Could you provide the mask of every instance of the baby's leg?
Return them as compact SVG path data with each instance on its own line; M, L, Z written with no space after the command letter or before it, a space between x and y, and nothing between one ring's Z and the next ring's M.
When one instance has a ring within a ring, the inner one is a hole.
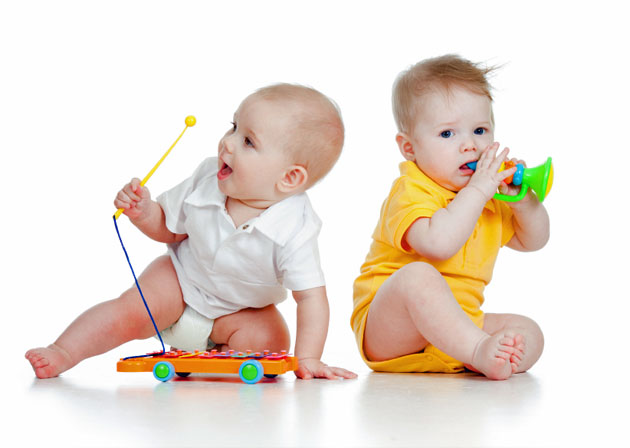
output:
M154 335L155 331L135 285L116 299L98 304L86 311L73 321L54 343L46 347L31 349L25 355L32 365L37 377L46 378L57 376L86 358L101 354L133 339L143 339ZM150 264L138 279L145 298L160 330L168 327L179 318L185 306L175 270L169 256L162 256Z
M374 361L381 361L421 351L429 343L462 362L470 365L491 379L507 379L512 373L510 358L514 351L515 339L518 335L514 333L502 332L490 335L477 327L460 307L442 275L429 264L417 262L407 265L396 272L382 285L370 306L365 330L364 349L368 358Z
M278 352L290 349L290 335L285 321L280 313L274 305L270 305L261 309L247 308L232 314L220 317L215 320L210 339L217 345L217 349L223 351L230 350L243 351L247 350L258 351L269 350L273 352Z
M520 338L516 338L515 350L510 359L514 373L519 373L527 371L540 357L542 353L544 345L544 339L543 334L539 326L531 319L524 316L513 314L495 314L489 313L485 315L484 324L484 331L490 334L507 331L520 335Z

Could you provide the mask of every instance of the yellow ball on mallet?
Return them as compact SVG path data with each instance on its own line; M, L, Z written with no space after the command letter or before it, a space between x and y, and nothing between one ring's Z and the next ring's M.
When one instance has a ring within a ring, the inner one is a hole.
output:
M162 157L140 183L140 186L144 186L149 179L161 164L167 156L183 135L187 128L196 125L196 118L191 115L185 118L185 122L186 126L180 135ZM116 211L114 215L114 219L118 219L125 209L121 208Z
M186 126L191 127L195 125L196 123L196 119L194 116L190 115L185 118L185 122Z

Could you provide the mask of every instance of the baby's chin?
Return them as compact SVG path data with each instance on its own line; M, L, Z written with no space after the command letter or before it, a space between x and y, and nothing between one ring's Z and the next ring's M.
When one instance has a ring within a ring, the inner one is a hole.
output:
M451 182L450 186L446 186L444 187L456 193L463 189L464 188L468 185L471 179L471 175L465 174L463 175L457 179Z
M461 176L453 177L446 179L437 179L432 176L425 173L431 180L442 187L448 190L456 193L462 189L467 185L470 180L470 176Z
M459 192L462 189L468 184L468 179L466 182L456 183L441 182L437 182L440 186L446 189L455 193Z
M226 196L228 196L227 192L225 191L225 187L224 183L220 182L218 182L218 187L220 192Z

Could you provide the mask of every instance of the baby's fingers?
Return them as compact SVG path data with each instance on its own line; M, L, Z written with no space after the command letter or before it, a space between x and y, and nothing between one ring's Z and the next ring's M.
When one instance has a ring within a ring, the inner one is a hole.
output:
M297 377L304 380L312 379L313 375L309 369L305 367L301 366L299 366L297 370L294 372L296 376Z
M501 166L501 165L506 159L509 152L509 149L510 148L506 147L495 157L490 166L492 168L493 172L498 172Z
M478 161L478 169L483 166L484 167L489 166L495 158L495 154L499 147L499 142L494 142L483 150Z
M515 164L519 164L523 165L524 168L528 167L527 166L526 162L520 159L513 158L509 160L515 163Z
M492 152L496 153L500 146L500 143L498 142L493 142L484 149L484 152L488 152L492 153Z
M121 200L117 197L114 201L114 206L118 209L123 209L124 213L127 214L130 210L134 210L136 206L136 202L133 201Z
M323 369L315 375L318 378L324 378L332 380L337 379L339 378L337 376L332 369L328 367L326 367Z
M326 366L320 371L314 375L319 378L334 379L344 378L345 379L352 379L358 376L354 373L345 369L336 367Z
M140 185L140 180L134 177L131 182L125 185L122 190L130 199L134 201L138 201L142 199L141 195L142 189Z
M115 204L123 208L128 208L136 204L141 198L132 191L126 187L121 190L117 193L115 200Z
M329 367L329 368L333 373L337 377L341 377L347 379L352 379L357 378L357 374L343 368L335 367Z
M516 167L513 167L502 171L498 173L500 181L502 182L509 177L515 173L517 169Z

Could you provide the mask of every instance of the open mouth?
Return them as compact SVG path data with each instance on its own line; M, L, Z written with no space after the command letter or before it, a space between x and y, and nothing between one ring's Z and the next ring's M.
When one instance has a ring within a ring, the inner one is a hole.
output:
M219 181L220 180L221 181L225 179L230 176L232 172L232 168L224 162L223 163L223 164L217 175Z
M464 164L459 167L459 170L465 174L472 174L476 169L477 161L472 161Z

